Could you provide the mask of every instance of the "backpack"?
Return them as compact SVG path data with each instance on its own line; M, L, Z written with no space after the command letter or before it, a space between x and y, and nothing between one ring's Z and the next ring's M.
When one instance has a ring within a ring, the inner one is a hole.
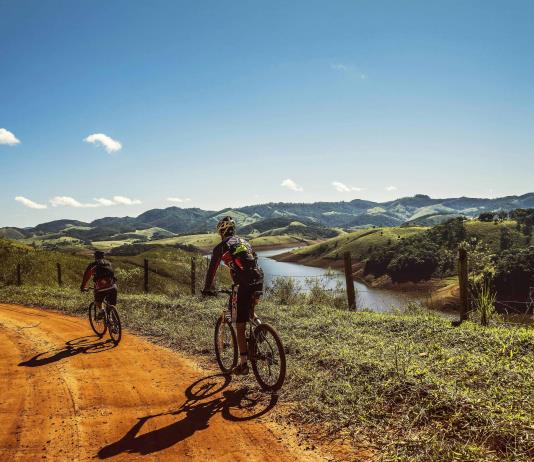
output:
M108 278L114 281L115 277L114 272L111 263L104 259L95 261L95 269L94 280L99 280Z

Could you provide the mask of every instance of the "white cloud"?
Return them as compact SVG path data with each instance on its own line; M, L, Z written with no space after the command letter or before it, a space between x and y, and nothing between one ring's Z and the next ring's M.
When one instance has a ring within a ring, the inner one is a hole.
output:
M20 143L20 139L19 141L14 134L6 129L2 128L0 128L0 145L4 144L6 145L10 145L12 146Z
M348 186L338 181L334 181L333 180L332 185L338 192L342 192L361 191L364 189L362 188L352 186Z
M114 201L110 199L104 198L95 198L94 201L101 206L106 206L104 207L116 205Z
M136 205L141 204L141 201L137 199L132 199L122 196L115 196L111 199L103 198L95 198L93 203L82 203L71 197L67 196L56 196L49 201L53 207L59 207L61 206L77 208L89 208L106 207L120 205Z
M99 133L88 135L83 141L94 144L99 144L103 146L108 153L113 153L118 151L122 149L122 145L119 141L115 140L105 134Z
M397 190L397 187L395 186L389 186L385 188L388 191L393 191Z
M141 204L141 201L137 199L131 199L127 197L121 196L114 196L112 200L116 203L114 204L125 205L136 205Z
M303 190L302 186L299 185L292 180L290 179L286 179L282 181L281 186L285 187L290 190L298 192L302 192Z
M54 207L64 206L68 207L81 208L91 208L98 207L101 205L96 203L90 204L83 204L71 197L67 196L56 196L50 200L51 205Z
M25 197L21 196L15 196L15 201L19 202L25 206L26 207L34 209L46 209L48 205L37 203Z
M189 198L184 198L172 197L168 197L167 200L168 202L177 203L184 203L189 202L192 200Z

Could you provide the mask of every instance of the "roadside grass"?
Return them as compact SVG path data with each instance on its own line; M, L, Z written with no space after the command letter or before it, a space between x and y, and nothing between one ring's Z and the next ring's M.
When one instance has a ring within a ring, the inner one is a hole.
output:
M534 456L534 331L521 327L483 327L467 322L455 328L445 319L420 310L400 313L348 312L302 297L293 305L280 305L267 298L258 306L258 315L275 326L283 339L288 355L288 375L280 399L286 410L283 418L294 422L313 439L347 439L356 447L375 448L380 461L530 461ZM120 294L119 307L124 326L170 348L213 360L213 326L225 303L224 299L204 299L188 296L173 298L163 295ZM0 301L58 309L68 313L84 316L89 297L67 289L8 286L0 289Z

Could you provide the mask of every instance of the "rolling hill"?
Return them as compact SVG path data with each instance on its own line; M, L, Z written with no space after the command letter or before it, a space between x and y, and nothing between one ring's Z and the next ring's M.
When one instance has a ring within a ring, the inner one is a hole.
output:
M71 246L77 243L85 245L97 242L141 242L172 238L178 236L211 232L220 217L230 215L235 218L241 233L258 237L293 235L311 239L323 239L333 237L339 233L330 228L341 228L348 231L369 227L395 227L408 224L412 226L431 226L457 216L475 217L482 212L534 207L534 192L518 196L509 196L492 199L466 197L438 199L421 194L381 203L357 199L347 202L285 203L268 203L218 211L208 211L197 208L185 208L173 207L149 210L136 217L105 217L88 223L75 220L58 220L41 224L32 228L18 228L12 227L0 228L0 237L43 243L69 242Z

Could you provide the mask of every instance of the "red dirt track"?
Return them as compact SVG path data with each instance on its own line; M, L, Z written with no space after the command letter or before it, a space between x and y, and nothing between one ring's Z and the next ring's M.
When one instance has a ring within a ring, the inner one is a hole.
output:
M101 340L94 336L86 320L53 312L0 303L0 461L33 461L40 460L77 461L88 460L267 461L323 460L317 456L298 449L295 444L277 434L262 418L275 404L275 399L258 391L240 388L239 383L229 384L228 379L205 371L183 356L125 332L121 344L115 349L106 336Z

